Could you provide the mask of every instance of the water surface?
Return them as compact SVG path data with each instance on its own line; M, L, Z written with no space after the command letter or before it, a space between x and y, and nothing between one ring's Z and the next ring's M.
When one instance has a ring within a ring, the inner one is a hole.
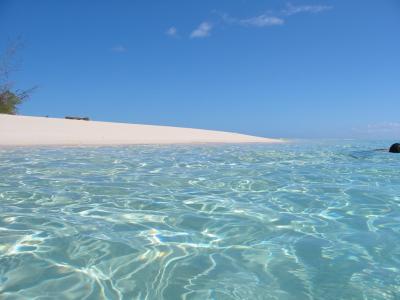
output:
M280 145L149 146L81 148L0 148L0 299L115 299L400 299L400 155L365 150L386 147L390 142L321 141Z

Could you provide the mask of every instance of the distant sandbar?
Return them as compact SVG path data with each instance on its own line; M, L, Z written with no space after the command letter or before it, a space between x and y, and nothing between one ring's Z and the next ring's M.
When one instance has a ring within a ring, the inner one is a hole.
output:
M259 137L235 133L218 131L164 126L143 125L137 124L118 123L50 118L41 117L19 116L0 114L0 146L24 146L47 145L119 145L142 144L181 144L204 143L279 143L283 142L282 140Z

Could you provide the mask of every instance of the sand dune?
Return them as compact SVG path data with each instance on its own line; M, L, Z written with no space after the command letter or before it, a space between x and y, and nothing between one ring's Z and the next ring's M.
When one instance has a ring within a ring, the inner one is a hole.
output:
M0 114L0 145L18 146L41 145L96 145L153 144L196 143L273 143L282 142L281 140L265 138L227 132L196 129L160 126L104 122L72 120L40 117L16 116Z

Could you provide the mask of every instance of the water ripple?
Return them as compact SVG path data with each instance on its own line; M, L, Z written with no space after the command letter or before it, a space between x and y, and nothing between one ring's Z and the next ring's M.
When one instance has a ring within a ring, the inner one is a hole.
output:
M391 154L364 150L383 147L379 142L340 142L325 141L282 145L162 146L58 148L16 148L0 149L0 299L297 299L400 299L400 179L398 175L399 157Z

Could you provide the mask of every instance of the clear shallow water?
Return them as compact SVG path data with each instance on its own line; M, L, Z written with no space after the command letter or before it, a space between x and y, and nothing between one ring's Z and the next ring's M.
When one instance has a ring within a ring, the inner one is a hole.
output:
M95 299L400 299L400 155L363 150L386 147L390 142L363 142L347 141L302 143L285 145L165 146L155 146L88 148L38 148L0 149L0 299Z

